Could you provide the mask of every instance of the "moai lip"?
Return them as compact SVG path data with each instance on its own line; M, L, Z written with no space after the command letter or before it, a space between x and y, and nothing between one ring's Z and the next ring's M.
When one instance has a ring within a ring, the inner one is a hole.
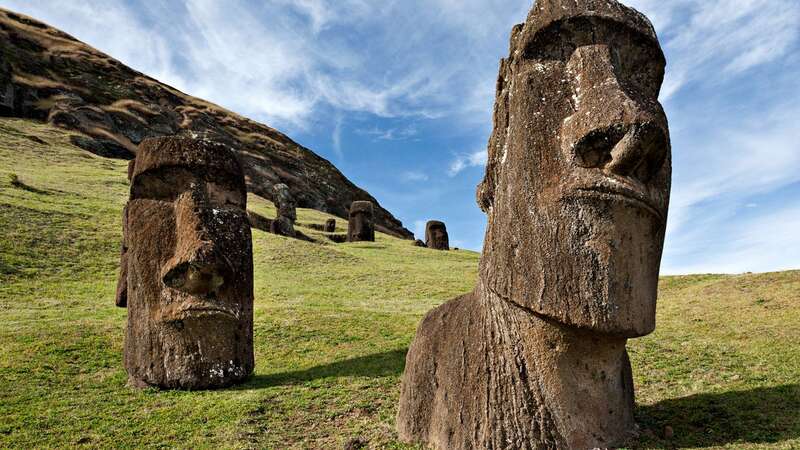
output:
M486 174L477 191L477 201L489 217L477 286L472 293L449 302L430 312L420 325L408 353L397 419L400 438L440 449L458 448L573 449L619 447L635 433L632 373L625 346L628 339L646 335L654 330L657 288L671 185L671 154L667 120L658 98L666 62L651 24L644 15L613 0L538 0L524 23L512 29L509 57L500 62L493 132L489 142Z
M426 227L425 241L426 247L437 250L449 250L449 239L446 226L443 222L434 220L427 222Z
M252 373L254 366L253 343L253 276L251 232L246 209L246 193L243 172L233 152L224 146L207 141L169 137L144 140L140 145L131 172L131 190L123 221L123 252L116 304L129 308L124 351L125 365L131 384L138 387L152 386L169 389L206 389L223 387L242 381Z
M356 201L351 204L348 225L348 242L352 242L367 241L371 242L375 240L374 218L373 211L373 204L368 201Z

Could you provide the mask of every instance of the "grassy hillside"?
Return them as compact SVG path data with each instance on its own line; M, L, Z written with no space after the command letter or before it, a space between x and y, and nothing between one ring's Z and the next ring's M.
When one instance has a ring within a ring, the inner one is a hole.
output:
M256 289L255 335L257 366L255 376L245 385L215 393L139 391L126 387L121 358L125 311L113 307L120 234L120 214L127 195L124 162L99 158L73 147L66 132L23 120L0 119L0 446L13 448L86 446L232 448L341 448L349 439L361 437L373 448L406 448L395 441L394 416L405 352L421 316L432 307L473 287L479 255L463 251L442 253L414 247L411 243L379 234L376 244L333 244L310 228L301 231L322 241L316 244L282 238L254 230ZM760 275L670 277L662 280L657 333L630 344L638 394L637 418L646 431L639 446L651 448L800 448L800 271ZM300 210L300 223L323 223L328 216L313 210ZM250 209L272 217L272 205L252 196ZM666 425L675 431L669 440L663 435ZM11 172L19 179L12 185Z

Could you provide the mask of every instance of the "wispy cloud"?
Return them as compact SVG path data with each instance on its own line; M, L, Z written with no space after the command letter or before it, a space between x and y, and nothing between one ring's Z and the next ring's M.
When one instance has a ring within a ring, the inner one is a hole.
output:
M429 180L429 176L423 172L419 171L405 171L400 175L401 180L405 182L421 182Z
M343 118L340 116L338 116L335 121L334 129L331 138L332 145L334 152L339 159L343 159L342 142L342 134Z
M450 177L454 177L466 169L473 167L485 166L487 162L487 150L479 150L474 152L458 154L452 161L448 169L448 174Z
M410 139L418 135L419 131L415 124L411 124L407 126L391 128L380 128L376 126L366 129L361 129L355 130L358 134L372 137L373 139L391 141Z
M667 2L659 0L629 0L628 4L641 10L649 16L658 30L669 57L669 65L661 99L666 101L682 88L695 82L719 84L721 80L773 61L788 53L800 32L800 3L793 0L672 0Z

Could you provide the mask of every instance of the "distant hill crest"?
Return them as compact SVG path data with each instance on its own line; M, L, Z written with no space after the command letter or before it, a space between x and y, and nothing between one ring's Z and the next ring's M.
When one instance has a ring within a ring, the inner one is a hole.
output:
M65 33L32 18L0 8L0 115L36 119L79 133L73 136L73 144L104 157L132 158L139 142L148 137L179 135L214 139L235 148L244 167L249 191L271 201L275 184L287 183L299 207L315 209L345 218L352 201L367 200L375 204L376 225L379 230L403 238L412 238L413 234L372 196L352 183L328 161L293 141L283 133L206 101L188 95L132 69Z

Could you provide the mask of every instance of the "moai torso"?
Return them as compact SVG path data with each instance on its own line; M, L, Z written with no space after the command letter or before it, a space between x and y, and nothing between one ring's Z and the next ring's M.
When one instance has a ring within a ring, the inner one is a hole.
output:
M117 304L129 308L125 342L125 366L132 384L140 387L151 386L172 389L203 389L227 386L245 379L254 369L253 342L253 275L251 234L246 211L246 193L242 170L232 151L223 146L204 141L176 138L147 139L140 145L131 175L131 189L124 220L124 249Z

